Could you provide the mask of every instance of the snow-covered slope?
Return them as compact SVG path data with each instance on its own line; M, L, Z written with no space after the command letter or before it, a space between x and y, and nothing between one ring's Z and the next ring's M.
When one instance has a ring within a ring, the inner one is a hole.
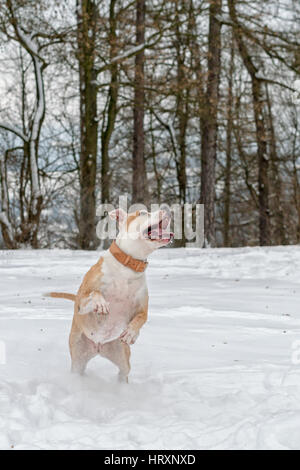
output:
M100 255L96 252L47 251L0 252L0 339L6 343L7 364L0 366L0 448L67 449L189 449L300 448L300 366L292 362L293 349L300 340L300 247L277 247L273 248L220 249L212 250L183 249L161 250L153 255L148 271L150 298L150 318L132 351L131 383L127 385L117 384L115 367L103 358L96 358L89 364L87 375L82 378L71 375L69 371L68 337L72 316L72 303L64 300L43 298L42 293L53 289L75 292L84 274Z

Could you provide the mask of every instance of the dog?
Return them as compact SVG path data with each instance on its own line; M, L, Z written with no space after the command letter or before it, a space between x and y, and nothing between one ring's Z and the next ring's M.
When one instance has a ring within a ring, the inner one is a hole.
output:
M150 213L143 210L128 214L120 208L109 212L109 216L117 221L120 230L116 239L98 261L86 274L76 295L72 294L52 292L46 295L53 297L74 300L74 314L69 342L72 365L72 371L81 374L85 372L88 362L97 355L107 358L119 368L119 381L127 383L130 370L130 347L137 340L140 330L147 320L148 312L148 292L145 271L148 264L147 259L152 252L161 247L168 245L174 239L174 235L169 229L171 218L170 213L164 210L160 210Z

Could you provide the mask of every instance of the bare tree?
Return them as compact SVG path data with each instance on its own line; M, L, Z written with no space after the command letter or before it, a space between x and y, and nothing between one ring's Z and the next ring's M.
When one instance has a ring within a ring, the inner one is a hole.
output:
M202 121L203 125L202 131L201 154L202 167L201 174L201 193L200 202L204 204L205 224L205 245L210 246L215 246L215 173L217 145L217 121L220 73L221 67L221 30L222 24L219 18L221 14L222 4L222 0L210 0L209 13L208 57L208 72L207 85L205 97L205 114Z
M13 249L17 247L16 239L13 226L11 222L10 211L9 198L7 180L8 182L7 173L7 163L8 153L7 149L4 154L0 156L0 173L1 195L1 204L0 221L2 229L2 234L5 244L8 249Z
M22 141L24 154L23 166L27 168L30 175L30 189L29 202L26 217L23 211L25 195L21 186L20 200L21 202L21 225L19 235L19 242L24 243L28 243L34 248L38 248L38 232L43 199L40 185L40 181L38 165L39 159L39 147L40 135L45 113L44 71L47 65L41 54L41 47L38 41L39 34L28 33L24 25L20 24L20 20L16 14L17 8L11 0L7 0L6 3L8 20L13 29L14 33L13 39L18 42L29 55L34 69L36 100L30 123L27 131L23 126L23 132L14 127L0 122L0 127L12 133ZM23 172L21 172L21 179L23 176Z
M109 162L109 146L114 128L117 114L117 104L119 83L118 82L118 63L112 60L117 56L117 35L116 31L117 27L116 10L116 0L110 0L109 19L109 30L108 39L110 54L109 61L110 59L110 80L107 98L106 109L107 109L106 116L104 114L101 135L101 199L102 203L107 203L110 199L110 176L109 171L110 167Z
M267 109L268 115L267 119L268 127L269 154L271 177L271 184L272 194L270 194L270 199L273 198L273 204L272 217L274 220L274 227L272 231L272 242L275 244L286 244L286 234L285 219L282 201L283 194L282 193L282 184L280 172L280 162L277 150L277 141L275 131L274 120L271 99L267 83L265 87L266 91Z
M260 245L266 245L270 244L270 225L269 194L268 159L267 150L267 132L264 117L264 111L266 102L263 87L263 82L258 76L258 70L243 38L243 30L238 21L236 10L236 4L235 0L228 0L230 16L233 23L233 30L235 39L237 43L240 54L244 64L251 78L252 87L253 107L256 129L257 149L258 171L259 199L259 218L260 240Z
M145 105L144 84L144 49L142 49L135 55L135 72L134 95L134 104L133 108L134 118L133 144L132 167L133 171L132 176L132 199L134 203L147 203L148 197L147 185L146 168L144 149L144 109ZM136 0L136 43L138 47L145 43L145 20L146 4L145 0Z
M232 148L233 126L233 87L234 65L234 46L232 43L230 53L230 64L229 68L228 89L227 103L226 110L227 114L226 119L227 122L226 127L226 160L224 184L224 229L223 233L224 241L224 246L226 247L230 246L230 217L231 195L231 183L232 177L231 173L232 161Z
M77 35L78 51L77 55L79 67L80 107L80 131L81 135L80 164L80 208L79 231L79 246L83 249L93 249L95 246L95 213L96 209L95 194L97 159L98 127L97 110L97 73L95 61L96 61L96 38L98 14L98 9L97 2L93 0L77 0L77 19L78 31Z

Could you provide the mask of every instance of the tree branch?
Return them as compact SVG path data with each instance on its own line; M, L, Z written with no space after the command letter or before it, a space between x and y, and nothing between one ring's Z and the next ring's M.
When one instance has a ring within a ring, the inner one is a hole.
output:
M0 123L0 128L1 128L8 131L13 133L20 138L25 142L29 142L29 137L28 137L20 130L16 128L6 124L2 123Z

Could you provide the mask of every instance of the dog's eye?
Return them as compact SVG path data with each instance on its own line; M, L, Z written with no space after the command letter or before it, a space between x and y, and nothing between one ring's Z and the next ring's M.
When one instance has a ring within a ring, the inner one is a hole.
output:
M148 215L148 212L145 210L141 210L139 214L139 215L143 216Z

